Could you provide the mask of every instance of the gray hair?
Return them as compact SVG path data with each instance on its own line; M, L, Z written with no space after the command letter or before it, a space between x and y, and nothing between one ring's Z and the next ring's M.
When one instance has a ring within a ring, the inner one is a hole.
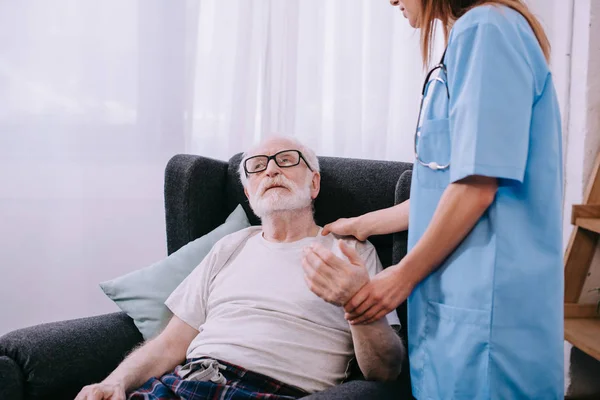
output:
M276 139L282 139L291 142L295 148L295 149L300 151L313 172L320 172L320 167L318 159L315 152L310 148L306 146L295 138L284 136L276 136L274 137L270 137L264 140L258 145L247 151L242 155L242 159L238 168L239 177L244 187L247 185L247 179L244 167L245 160L251 156L253 152L263 146L265 142Z

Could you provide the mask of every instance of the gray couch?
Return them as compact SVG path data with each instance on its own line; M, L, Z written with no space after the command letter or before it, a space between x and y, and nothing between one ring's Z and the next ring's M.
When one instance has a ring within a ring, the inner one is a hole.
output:
M100 381L112 371L132 348L142 341L142 337L130 318L125 313L120 312L92 317L39 325L14 331L0 337L0 400L45 399L72 399L84 385ZM252 223L257 225L259 221L250 209L236 174L241 155L237 154L228 163L198 156L178 155L172 158L166 167L165 178L165 199L168 254L172 253L190 241L203 235L221 224L238 203L242 204ZM411 164L404 163L321 157L322 189L315 205L317 223L322 225L342 217L354 216L393 205L408 198L410 188ZM338 399L351 400L412 398L407 364L398 382L383 383L369 382L357 378L331 389L309 396L310 399ZM375 245L383 265L388 266L400 260L406 253L406 233L373 237L369 240ZM398 310L400 321L406 327L406 309L404 303ZM402 335L406 344L405 328Z

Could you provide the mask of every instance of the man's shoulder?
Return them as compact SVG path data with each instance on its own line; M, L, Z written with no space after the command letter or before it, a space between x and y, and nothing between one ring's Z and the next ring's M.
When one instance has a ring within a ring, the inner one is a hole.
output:
M215 243L213 251L222 251L227 249L231 247L235 247L241 243L246 239L261 231L262 228L259 226L251 226L225 236Z
M207 261L212 275L216 275L224 265L226 265L233 255L237 253L241 249L243 244L246 243L249 238L261 231L261 226L251 226L232 233L225 236L216 242L212 248Z

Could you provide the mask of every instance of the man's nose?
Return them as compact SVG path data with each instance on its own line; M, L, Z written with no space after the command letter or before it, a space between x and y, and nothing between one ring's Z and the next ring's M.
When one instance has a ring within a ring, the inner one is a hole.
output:
M274 159L268 160L267 169L265 170L265 174L270 177L276 176L280 174L281 172L279 167L276 163Z
M390 4L393 6L398 6L400 2L400 0L390 0Z

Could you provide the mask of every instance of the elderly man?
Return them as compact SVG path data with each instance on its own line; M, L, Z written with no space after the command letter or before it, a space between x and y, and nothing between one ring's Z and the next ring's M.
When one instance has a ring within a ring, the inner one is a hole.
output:
M394 380L399 374L405 352L401 341L391 325L400 325L395 313L368 325L351 325L345 320L342 306L382 268L372 244L348 239L341 240L331 234L323 236L313 217L313 202L320 190L319 164L314 152L292 139L273 138L244 155L239 174L252 208L263 224L230 235L219 241L201 263L180 285L165 302L175 315L161 334L132 353L102 383L85 387L76 399L124 399L127 392L131 399L294 399L339 384L347 377L350 362L355 358L365 378L375 380Z

